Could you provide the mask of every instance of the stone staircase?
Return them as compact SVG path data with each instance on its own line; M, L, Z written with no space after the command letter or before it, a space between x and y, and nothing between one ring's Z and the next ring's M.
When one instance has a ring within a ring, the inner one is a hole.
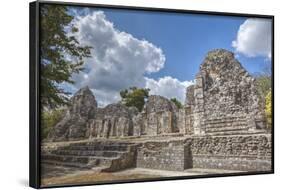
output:
M205 132L206 134L215 135L233 135L248 134L252 132L250 131L249 130L249 129L246 117L244 116L240 116L238 117L226 117L210 119L206 120L204 124L205 124Z
M75 143L64 146L61 146L54 149L44 150L41 157L42 163L45 164L67 167L72 167L84 169L89 169L93 168L98 167L102 169L102 171L115 171L136 166L135 165L136 145L131 143L115 142L105 142L89 142Z

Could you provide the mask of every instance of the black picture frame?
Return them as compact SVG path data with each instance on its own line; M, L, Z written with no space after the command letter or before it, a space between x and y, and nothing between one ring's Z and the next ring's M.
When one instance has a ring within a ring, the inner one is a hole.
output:
M29 80L30 87L29 91L30 95L29 102L29 119L30 123L29 132L29 186L35 188L45 188L74 186L97 185L107 184L128 183L158 181L190 179L199 178L227 177L234 176L269 174L274 174L274 15L264 15L256 14L238 13L203 11L194 10L172 9L165 8L143 7L98 4L82 3L46 1L34 1L29 4L29 12L30 16L29 25L30 34L29 39L30 39L29 44L30 51ZM41 145L40 134L40 73L39 58L40 60L40 12L39 14L40 6L44 4L60 5L84 7L107 8L121 10L129 10L168 13L180 13L204 15L229 16L236 17L247 17L271 19L272 23L272 44L271 51L272 75L272 126L273 124L271 136L272 142L271 159L272 167L270 171L232 173L222 174L214 174L191 176L169 177L164 177L152 179L119 180L111 182L91 183L61 185L41 186L40 177L40 160L41 162L40 153L41 153L40 148Z

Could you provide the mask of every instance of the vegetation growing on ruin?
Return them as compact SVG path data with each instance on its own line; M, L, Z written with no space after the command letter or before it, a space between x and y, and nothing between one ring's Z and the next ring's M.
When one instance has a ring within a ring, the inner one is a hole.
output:
M46 111L42 112L41 119L41 138L42 140L46 138L48 138L47 137L49 133L55 125L56 124L59 122L63 115L65 110L63 109L57 109L50 111Z
M265 100L266 102L265 110L266 114L266 118L268 126L271 127L272 125L272 96L271 89L266 96Z
M255 76L257 85L258 91L261 97L264 102L265 106L265 110L267 126L270 127L272 126L272 106L271 108L272 96L271 92L272 90L272 79L270 66L269 66L265 68L263 72L258 74Z
M181 109L183 106L180 101L179 101L175 98L171 98L170 100L176 105L178 109Z
M120 95L122 99L122 103L129 107L135 106L140 112L142 110L145 103L145 99L148 98L150 89L145 88L129 87L131 88L120 91Z
M264 102L265 106L265 110L267 126L270 127L272 126L272 105L271 107L272 101L272 93L271 95L272 87L272 82L271 67L270 65L266 65L268 66L264 68L263 72L260 73L255 76L258 90L261 97Z

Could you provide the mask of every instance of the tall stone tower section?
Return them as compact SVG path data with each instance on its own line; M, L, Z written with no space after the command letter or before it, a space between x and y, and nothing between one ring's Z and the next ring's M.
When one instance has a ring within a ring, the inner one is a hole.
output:
M235 58L232 52L222 49L217 49L209 52L200 66L200 70L196 76L195 83L192 87L188 87L186 97L185 109L190 111L186 111L186 117L191 123L195 135L210 134L219 135L230 134L253 133L265 131L265 119L264 106L258 93L254 78L249 74Z

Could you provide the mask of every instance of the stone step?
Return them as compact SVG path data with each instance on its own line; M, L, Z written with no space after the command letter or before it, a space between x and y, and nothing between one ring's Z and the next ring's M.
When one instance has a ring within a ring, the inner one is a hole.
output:
M95 151L75 150L71 150L59 149L57 150L51 151L52 154L59 155L66 155L83 156L95 156L112 157L116 157L121 155L124 154L124 151Z
M91 169L93 167L85 164L83 164L72 162L64 162L49 160L43 160L42 159L41 164L53 165L57 166L61 166L73 168L87 169Z
M258 131L250 132L252 131L246 131L240 130L242 131L231 131L215 132L207 132L206 134L214 136L218 136L231 135L243 135L250 134L254 134L265 133L261 131L260 132Z
M93 168L104 167L104 171L114 171L126 168L131 167L132 163L125 159L132 159L132 151L135 147L133 143L121 143L117 142L111 143L101 141L97 142L84 142L74 143L58 147L52 150L46 151L42 155L42 163L50 164L65 167L88 168Z
M233 124L227 123L229 124L217 124L209 125L211 124L207 125L203 125L206 127L204 128L211 129L216 129L231 128L239 128L243 129L248 128L248 125L240 123L231 123Z
M229 122L231 121L228 122L222 121L210 122L206 122L205 120L204 124L207 125L246 125L247 123L246 121L238 120L234 121Z
M87 164L90 162L95 161L112 160L120 158L118 157L111 157L93 156L81 156L67 155L69 156L64 155L46 154L44 155L42 155L42 160L48 160L60 162L72 163Z
M213 127L207 127L205 128L207 133L212 132L217 132L232 131L248 131L248 127L246 126L228 126L226 127L221 127L217 128Z
M209 121L214 120L218 120L227 119L231 120L242 119L246 119L246 116L242 115L237 115L239 116L220 116L208 119Z
M248 125L239 123L235 124L234 123L232 124L224 124L208 125L203 126L207 129L225 129L229 128L238 129L248 129Z
M81 146L75 145L76 146L71 145L70 146L64 147L59 148L59 149L68 150L73 150L90 151L126 151L128 150L128 146L124 145L114 146L109 146L105 145L107 146L91 145L83 145L85 146L79 145Z
M236 120L211 120L211 121L209 120L205 121L205 125L212 124L210 125L217 124L221 124L232 123L236 123L247 124L247 120L242 119L238 119Z
M46 160L50 160L62 162L68 162L81 163L85 164L89 162L89 157L77 156L66 156L51 154L45 154L41 156L41 159Z
M74 146L94 146L92 145L97 146L127 146L135 144L133 143L124 142L120 142L104 141L100 141L98 142L94 141L92 142L88 142L74 143L69 145Z

